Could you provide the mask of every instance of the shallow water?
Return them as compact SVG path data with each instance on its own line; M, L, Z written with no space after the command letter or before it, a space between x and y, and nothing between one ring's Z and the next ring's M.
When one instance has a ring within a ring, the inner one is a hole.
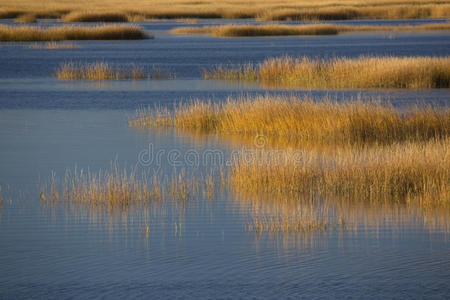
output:
M348 227L331 229L325 234L256 234L246 228L252 217L278 209L291 208L286 204L249 201L226 192L215 192L213 199L203 196L185 206L170 201L160 206L106 213L80 208L67 208L62 203L46 206L39 200L38 185L48 179L52 171L62 178L66 169L83 168L95 172L109 167L112 161L126 167L137 166L145 170L157 167L139 164L139 154L153 146L155 150L178 150L182 156L192 149L201 154L211 149L221 151L226 159L230 152L241 146L213 136L201 137L172 132L145 132L128 127L128 118L142 105L167 105L196 98L220 101L228 97L249 94L290 94L341 99L351 97L388 99L398 106L427 102L448 106L450 102L449 90L401 91L315 91L267 90L255 84L238 84L224 81L200 80L201 69L221 63L258 62L269 56L289 55L330 56L389 55L449 55L450 37L447 33L352 34L328 37L296 38L219 39L210 37L170 35L165 31L182 23L156 22L145 26L157 36L155 40L131 42L76 42L83 48L72 50L30 50L27 43L0 44L0 184L3 196L0 223L0 298L146 297L187 298L222 298L375 297L379 298L422 297L449 298L450 264L448 214L428 214L401 206L385 207L334 207L336 215L343 214L349 220ZM150 67L154 65L178 74L175 80L103 82L59 82L54 77L54 69L63 61L94 61L99 59L118 64L138 63ZM162 159L161 167L166 174L172 174L174 166ZM200 174L210 168L209 164L199 164ZM183 159L177 169L191 167Z

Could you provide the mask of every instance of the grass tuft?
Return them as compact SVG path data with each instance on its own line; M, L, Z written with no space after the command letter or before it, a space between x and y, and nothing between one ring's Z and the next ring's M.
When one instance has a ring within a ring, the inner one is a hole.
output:
M435 88L450 88L450 57L368 57L350 58L316 59L305 57L297 58L287 57L270 58L259 64L255 65L250 64L239 66L233 66L227 67L219 66L211 70L204 70L203 78L238 80L255 80L261 82L261 84L273 87L304 88L309 89L386 88L424 89Z
M0 41L15 42L46 41L79 40L135 40L151 38L139 26L131 25L100 25L91 27L73 26L56 26L47 28L35 26L16 26L0 25Z
M74 63L70 62L68 63L63 63L56 72L57 78L60 80L120 80L127 79L140 80L149 78L142 67L134 65L128 68L113 67L107 63L102 62L86 63Z

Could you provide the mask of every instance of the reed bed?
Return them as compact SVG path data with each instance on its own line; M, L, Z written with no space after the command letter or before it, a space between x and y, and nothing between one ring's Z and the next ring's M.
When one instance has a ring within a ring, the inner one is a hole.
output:
M295 25L232 25L193 27L181 27L173 29L169 32L176 34L204 34L219 37L237 37L272 36L290 36L313 35L334 35L346 32L387 31L425 31L450 30L450 23L437 23L433 24L428 24L413 26L408 25L392 26L357 26L345 25L323 24Z
M415 89L450 88L450 57L372 57L344 58L346 57L326 59L302 57L296 58L286 56L278 58L270 58L259 64L250 64L235 66L218 66L210 70L204 70L203 77L207 79L222 79L248 81L258 81L265 86L274 87L315 89L383 89L392 88Z
M75 26L55 26L46 28L37 26L16 26L0 25L0 41L9 42L52 41L75 40L137 40L151 38L153 38L146 34L139 26L133 25L101 25L89 27Z
M49 43L41 44L36 43L29 46L27 47L30 49L40 50L44 49L51 50L57 50L61 49L65 50L70 49L77 49L81 48L80 46L74 43L66 42L61 43L55 42L47 42Z
M254 98L243 98L236 100L230 99L223 103L216 104L208 102L195 101L191 103L177 105L173 110L142 109L138 110L134 119L130 121L130 125L139 128L145 128L152 127L157 128L170 127L197 132L254 137L260 135L269 140L284 140L286 145L295 145L299 146L309 144L357 145L372 144L388 144L407 141L416 141L420 142L436 139L444 139L450 135L450 109L427 106L416 107L401 111L388 104L384 104L379 101L352 101L336 102L326 98L316 102L307 98L261 96Z
M295 197L319 197L343 199L350 199L355 202L400 203L404 204L413 203L423 208L436 207L450 210L450 188L448 184L450 180L450 157L448 151L450 147L450 138L438 141L394 144L387 146L376 146L368 148L344 149L337 149L332 153L322 153L318 151L295 151L291 150L277 151L275 156L273 152L261 150L256 153L254 159L249 160L242 156L238 157L230 171L229 181L231 186L240 192L261 195L281 195Z
M133 65L129 67L115 67L105 62L83 63L77 63L67 62L62 64L56 71L56 75L59 80L125 80L123 79L141 80L151 78L151 75L147 75L143 68L136 65Z
M169 6L167 1L159 0L150 1L134 0L126 1L82 0L75 2L52 0L46 1L44 5L39 2L28 0L6 0L0 4L0 18L15 18L24 14L34 14L38 17L64 18L67 14L77 21L103 21L132 19L137 17L147 19L214 18L253 18L267 20L331 20L368 18L377 19L424 18L434 17L443 18L450 16L450 0L431 0L409 1L405 0L387 1L383 0L373 1L352 0L320 1L311 2L306 0L258 1L254 0L246 1L230 0L225 2L217 0L207 1L198 1L182 0L172 1Z

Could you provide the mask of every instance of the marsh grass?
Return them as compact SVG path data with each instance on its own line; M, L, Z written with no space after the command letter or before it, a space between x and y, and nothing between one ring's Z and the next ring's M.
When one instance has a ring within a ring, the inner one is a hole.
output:
M37 26L16 26L0 25L0 41L15 42L44 41L80 40L135 40L151 38L139 26L133 25L101 25L88 27L76 26L55 26L46 28Z
M254 0L246 1L230 0L225 2L217 0L207 1L198 1L182 0L168 3L162 0L145 1L139 0L121 1L89 0L81 0L74 2L51 0L46 1L44 5L37 1L25 0L3 1L0 11L0 18L15 18L24 14L34 14L39 17L63 18L68 14L80 21L104 21L135 18L152 19L208 18L253 18L267 20L329 20L352 19L383 19L428 18L432 17L443 18L450 16L450 2L446 0L432 0L410 1L405 0L387 1L382 0L372 1L337 0L332 2L326 1L317 1L313 3L305 0L259 1Z
M47 205L52 206L59 202L67 205L80 206L87 208L114 210L119 209L126 209L131 206L141 206L146 205L152 202L161 200L161 188L157 176L148 176L144 173L138 176L135 170L128 171L119 169L115 164L110 170L102 171L95 173L88 171L74 169L73 171L67 171L61 184L53 172L48 183L39 187L39 197L41 201Z
M37 19L35 15L33 14L25 14L18 16L14 21L17 23L36 23L37 21Z
M394 88L417 89L450 88L450 57L380 57L336 58L326 59L302 57L296 58L286 56L278 58L270 58L259 64L249 64L237 66L218 66L210 70L204 70L203 78L249 81L258 81L263 85L274 87L317 89L357 89Z
M141 80L151 78L151 75L147 75L142 66L132 65L129 67L116 67L104 62L82 63L65 62L56 70L56 75L59 80L125 80L123 79Z
M232 25L196 27L181 27L173 29L169 32L176 34L204 34L219 37L240 37L263 36L286 36L309 35L335 35L340 33L351 32L382 31L417 31L450 30L450 23L437 23L435 24L428 24L413 26L408 25L392 26L357 26L345 25L323 24L295 25Z
M184 169L174 170L170 176L163 172L157 172L150 174L143 171L139 173L136 168L119 168L118 163L112 163L110 168L96 172L80 169L66 170L64 177L58 177L53 171L47 181L39 185L38 193L41 203L47 207L54 207L59 204L79 209L88 209L98 212L126 211L148 207L157 207L167 203L172 203L179 212L184 212L191 203L198 203L201 197L211 197L207 200L212 200L216 193L214 188L215 183L209 181L217 179L210 172L202 175L195 172L189 173Z
M288 150L277 152L275 159L272 152L262 150L257 153L257 157L250 161L242 157L238 157L230 171L229 181L232 187L243 193L252 193L262 195L279 195L295 197L324 197L342 199L350 199L356 202L400 203L405 204L413 203L424 208L431 207L450 208L450 188L448 184L450 177L450 162L448 151L450 144L450 139L438 141L394 144L387 146L377 146L366 148L338 149L331 153L322 153L318 151L298 151Z
M27 47L30 49L40 50L44 49L51 50L57 50L61 49L65 50L72 49L77 49L81 48L80 46L74 43L66 42L61 43L55 42L47 42L49 43L41 44L35 43Z
M230 100L224 103L196 102L176 106L173 111L165 110L139 110L135 119L130 121L130 125L140 128L174 128L203 133L218 133L224 136L247 136L251 138L261 136L267 139L267 143L256 144L249 157L245 151L233 157L227 181L231 188L239 192L261 196L278 194L291 197L318 197L352 199L356 201L407 203L413 202L422 207L436 206L449 208L450 190L448 183L450 179L450 161L448 151L450 144L450 112L448 108L435 108L428 106L416 107L400 111L388 104L358 101L336 102L325 99L316 102L306 99L267 96L240 100ZM273 225L273 220L266 224L261 223L251 225L258 230L288 226L283 224ZM326 223L309 223L299 229L320 227Z
M63 19L64 22L128 22L129 20L126 14L117 12L83 12L75 11L77 12L72 12L64 16Z
M230 99L223 103L215 103L197 101L176 106L173 110L143 109L138 110L134 119L130 121L130 125L139 128L158 128L171 127L196 132L255 137L260 134L269 140L284 140L286 145L296 146L309 144L326 145L347 145L388 144L407 141L423 141L447 138L450 134L450 110L446 108L434 108L430 106L415 107L404 111L396 109L390 105L375 101L363 102L358 100L340 102L332 101L326 98L316 102L307 98L261 96L254 98Z

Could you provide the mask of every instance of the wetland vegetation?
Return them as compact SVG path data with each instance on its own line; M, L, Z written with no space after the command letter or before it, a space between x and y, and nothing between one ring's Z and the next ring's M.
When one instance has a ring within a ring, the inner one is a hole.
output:
M292 57L286 56L276 58L269 58L258 64L249 64L234 66L217 66L209 70L205 70L203 74L204 78L250 81L257 81L266 86L277 87L313 89L372 89L381 88L386 89L391 88L414 89L450 88L450 57L375 57L365 56L354 58L339 57L335 58L326 58Z
M133 25L109 25L85 26L79 26L71 25L46 27L34 26L18 26L0 25L0 41L7 42L22 42L45 41L83 40L135 40L153 38L145 33L139 26Z
M169 8L166 1L159 0L149 2L141 0L134 0L125 2L115 1L95 0L91 1L83 0L71 3L54 0L46 1L45 5L27 0L1 2L0 18L16 18L25 15L32 15L37 18L61 18L66 21L89 22L95 21L99 22L118 21L122 22L138 18L143 20L148 19L210 18L225 18L229 19L250 18L281 21L292 20L337 20L360 19L402 19L425 18L444 18L450 16L450 1L443 1L429 0L415 1L397 0L393 2L380 0L374 1L356 1L346 0L330 1L324 0L313 3L301 0L266 1L262 2L254 0L245 2L234 0L225 2L216 0L208 1L194 1L184 0L172 1Z
M233 24L218 26L190 27L181 27L171 30L171 33L180 34L204 34L219 37L240 37L263 36L290 36L313 35L334 35L349 32L399 31L429 31L450 30L450 23L437 23L435 24L427 24L411 26L412 25L386 26L374 26L364 25L360 26L346 25L324 24L289 25L272 24L266 25L231 25Z

